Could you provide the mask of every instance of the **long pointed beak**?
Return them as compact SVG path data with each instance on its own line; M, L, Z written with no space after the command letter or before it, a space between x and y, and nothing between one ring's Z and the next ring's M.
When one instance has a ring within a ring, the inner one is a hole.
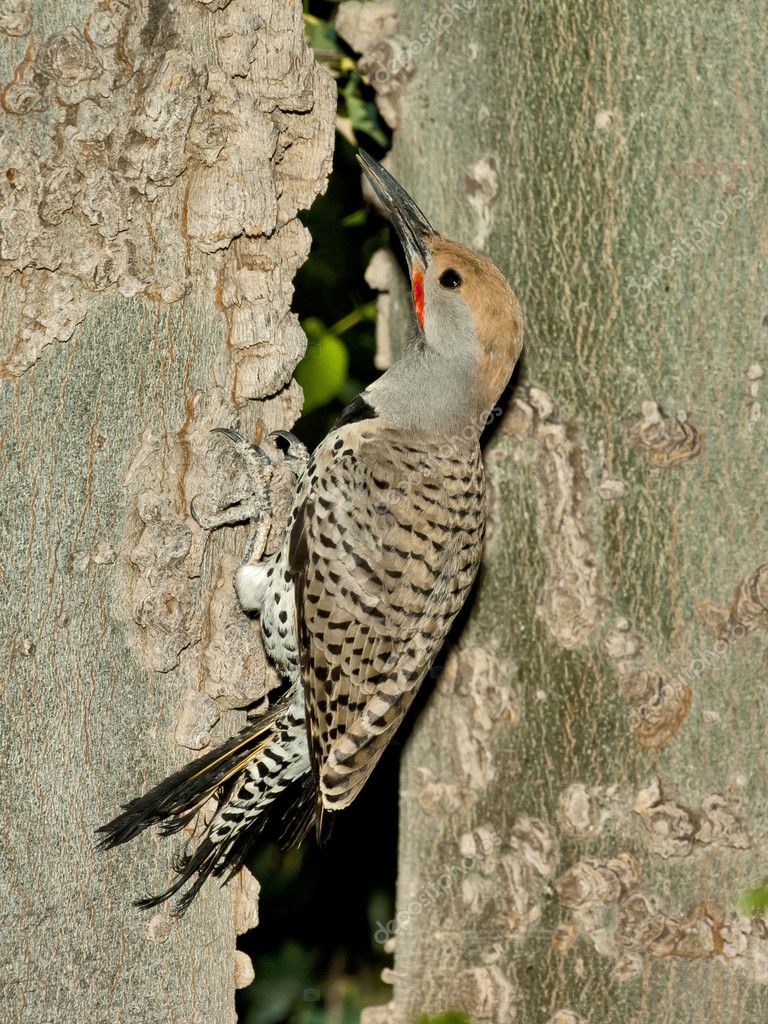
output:
M402 243L411 276L417 263L426 268L430 253L428 239L438 234L412 199L390 173L386 170L364 150L360 148L357 158L366 176L385 209Z

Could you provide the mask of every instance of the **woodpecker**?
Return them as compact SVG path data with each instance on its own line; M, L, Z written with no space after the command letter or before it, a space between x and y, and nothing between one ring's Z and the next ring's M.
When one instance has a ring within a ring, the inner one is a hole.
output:
M197 845L175 862L176 878L164 893L136 902L151 908L186 888L173 911L182 915L208 876L234 876L278 805L290 806L287 841L300 841L313 826L321 839L333 815L354 801L404 717L468 595L480 565L486 519L480 437L521 353L523 322L519 304L502 273L484 256L438 233L393 176L362 150L358 161L399 236L407 262L415 314L410 341L399 359L348 406L310 458L292 435L282 435L296 479L295 496L284 539L275 554L263 558L265 523L256 523L257 535L234 579L242 611L258 614L264 646L286 684L284 694L241 732L125 806L121 814L99 830L105 849L126 842L156 823L166 835L186 827L213 796L217 801ZM260 472L268 457L231 431L224 431Z

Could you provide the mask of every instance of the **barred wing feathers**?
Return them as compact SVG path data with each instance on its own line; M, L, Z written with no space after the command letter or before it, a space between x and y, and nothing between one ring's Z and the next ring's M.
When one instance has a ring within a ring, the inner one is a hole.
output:
M481 555L485 517L482 465L478 446L403 437L365 422L341 427L326 438L311 459L298 497L290 547L289 571L294 575L309 745L318 794L318 824L324 811L344 808L355 798L402 720L418 688L432 664L474 581Z

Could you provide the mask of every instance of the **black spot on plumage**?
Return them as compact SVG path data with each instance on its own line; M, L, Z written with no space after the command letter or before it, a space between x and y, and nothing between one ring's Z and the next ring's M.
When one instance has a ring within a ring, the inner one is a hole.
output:
M382 549L389 553L395 553L401 558L408 560L410 556L409 552L403 549L397 547L396 545L382 544Z
M364 612L380 621L385 621L385 616L383 611L377 605L367 605L361 602L361 607Z
M338 764L346 766L351 765L354 761L359 751L358 747L361 741L355 737L349 736L349 737L355 745L351 750L336 751L336 760Z
M382 690L377 694L378 698L386 703L390 707L397 703L400 699L401 695L397 690Z
M364 719L369 726L376 727L384 725L386 721L386 717L385 713L378 715L374 715L370 710L365 714Z

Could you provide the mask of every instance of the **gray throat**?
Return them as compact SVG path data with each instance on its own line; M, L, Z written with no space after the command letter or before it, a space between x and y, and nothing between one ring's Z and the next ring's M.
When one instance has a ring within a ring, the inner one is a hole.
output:
M474 385L476 372L474 362L469 355L454 355L449 358L416 341L412 341L401 357L378 379L363 392L361 397L370 404L386 425L405 432L453 437L476 442L486 424L485 412L480 408Z

